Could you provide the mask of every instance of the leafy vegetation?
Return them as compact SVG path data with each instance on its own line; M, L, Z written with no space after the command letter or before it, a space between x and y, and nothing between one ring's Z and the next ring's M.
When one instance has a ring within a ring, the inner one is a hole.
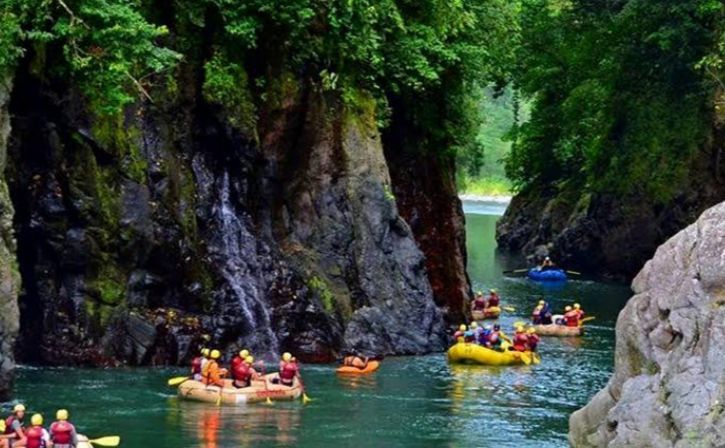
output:
M718 0L632 0L620 2L525 0L522 5L522 42L518 54L519 69L515 78L517 87L534 101L531 119L516 130L516 141L507 160L507 172L517 188L566 182L580 189L619 193L640 192L658 200L666 200L675 194L689 174L690 161L709 138L712 127L715 89L721 81L722 47L723 4Z

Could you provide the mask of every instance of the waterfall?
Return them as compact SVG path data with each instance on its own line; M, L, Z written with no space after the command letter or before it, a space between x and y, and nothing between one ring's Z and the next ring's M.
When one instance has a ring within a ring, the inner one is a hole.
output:
M214 227L209 243L212 256L228 286L238 309L232 309L229 313L234 321L241 317L241 332L240 344L259 354L275 354L279 352L278 340L272 331L268 304L264 301L266 288L263 269L258 251L258 240L250 231L250 225L245 217L238 212L231 197L230 175L225 169L221 181L217 178L214 203L212 210L212 220Z

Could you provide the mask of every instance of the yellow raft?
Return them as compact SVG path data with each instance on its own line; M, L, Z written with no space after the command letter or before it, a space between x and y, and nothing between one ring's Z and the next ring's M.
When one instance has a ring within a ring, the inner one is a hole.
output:
M490 307L483 310L472 310L472 317L474 321L489 319L495 319L499 317L501 313L501 307Z
M220 403L228 405L240 405L265 401L269 398L273 401L289 401L300 398L303 392L302 386L296 377L292 387L272 383L272 378L279 378L277 373L265 375L262 379L253 381L250 387L240 389L233 386L231 380L225 380L225 387L221 389L217 386L208 386L199 381L189 380L178 386L178 397L188 400L217 403L221 397Z
M582 335L584 331L584 326L576 327L571 327L563 325L553 324L549 324L547 325L535 325L534 327L537 333L542 336L572 337L574 337Z
M495 366L523 365L538 364L540 361L537 354L530 352L522 352L505 350L501 352L484 347L476 344L460 342L451 347L448 351L448 359L450 363L469 364L475 364Z

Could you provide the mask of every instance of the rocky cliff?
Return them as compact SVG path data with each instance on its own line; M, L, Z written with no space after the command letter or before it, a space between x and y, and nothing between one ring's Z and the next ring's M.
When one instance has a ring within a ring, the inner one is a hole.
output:
M361 89L352 104L342 101L338 92L326 92L309 77L262 69L263 91L248 92L249 101L232 110L205 97L203 73L190 61L180 67L174 79L157 84L147 100L142 98L120 117L96 117L73 85L42 68L42 60L30 52L21 66L11 98L12 130L6 173L15 210L14 226L18 241L18 266L22 276L21 333L16 352L22 361L58 365L172 364L186 361L200 344L213 344L230 352L244 346L268 354L290 349L307 361L331 361L346 347L387 354L416 354L442 349L445 343L443 309L448 307L447 285L456 284L456 297L468 293L464 254L433 251L427 240L430 231L419 225L414 233L399 212L376 120L375 102ZM437 211L454 229L452 247L462 247L463 218L458 205ZM17 322L5 327L3 353L9 353ZM451 196L430 197L424 215ZM430 179L425 195L447 177ZM7 306L15 306L10 285ZM434 241L447 241L447 234L438 234ZM240 79L239 89L248 89L246 79ZM7 222L13 208L3 208ZM6 257L9 277L13 257ZM12 250L11 237L2 250Z
M720 173L725 169L721 155L722 148L717 146L708 150L703 149L697 162L691 169L690 181L675 198L665 204L635 192L627 195L583 193L581 189L564 186L533 186L515 196L497 227L497 239L500 249L524 253L533 263L550 254L562 266L620 280L630 280L664 241L693 221L708 207L725 200L725 184ZM717 136L714 141L723 141Z
M725 329L725 202L704 212L698 220L662 245L633 281L634 296L620 314L616 329L615 371L607 386L595 396L586 407L574 413L570 420L570 443L577 447L715 447L725 445L725 420L723 412L725 365L723 361L725 347L722 342Z
M0 399L6 399L12 386L12 373L14 366L14 357L13 350L18 329L19 319L19 312L17 304L17 289L19 281L15 259L15 240L12 227L13 207L5 180L0 176ZM7 159L7 141L10 130L10 119L8 108L12 87L10 79L0 78L0 173L6 167Z

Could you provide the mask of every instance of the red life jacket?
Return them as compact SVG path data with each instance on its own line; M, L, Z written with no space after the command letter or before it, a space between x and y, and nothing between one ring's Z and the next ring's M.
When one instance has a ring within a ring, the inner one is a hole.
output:
M486 302L484 298L480 297L481 298L476 298L473 303L473 309L476 310L484 310L486 307Z
M55 444L62 445L66 445L71 444L72 440L72 436L75 429L73 425L66 421L57 421L51 425L50 429L51 437L51 441Z
M579 325L579 313L573 310L568 312L564 315L564 318L566 322L566 326L571 327L578 327Z
M488 302L488 307L498 307L500 303L500 299L498 295L496 294L492 294L489 299Z
M192 374L197 375L195 374L201 375L202 371L202 358L200 357L196 357L192 360L191 364Z
M16 419L14 415L10 415L6 420L6 425L4 435L9 435L16 434L14 429L12 427L13 423ZM22 423L21 421L21 425L22 427Z
M528 342L528 338L526 334L524 333L516 333L513 340L514 349L517 351L526 351L527 346Z
M540 340L539 336L535 334L531 334L529 335L528 336L528 346L531 351L536 351L536 349Z
M251 379L252 373L249 365L245 362L241 362L232 366L232 376L234 380L243 382L247 382Z
M290 362L283 362L279 374L279 376L282 381L288 384L292 382L297 373L298 369L296 363Z
M41 448L45 447L45 443L43 439L44 432L42 426L34 426L29 428L25 433L27 440L26 448Z

